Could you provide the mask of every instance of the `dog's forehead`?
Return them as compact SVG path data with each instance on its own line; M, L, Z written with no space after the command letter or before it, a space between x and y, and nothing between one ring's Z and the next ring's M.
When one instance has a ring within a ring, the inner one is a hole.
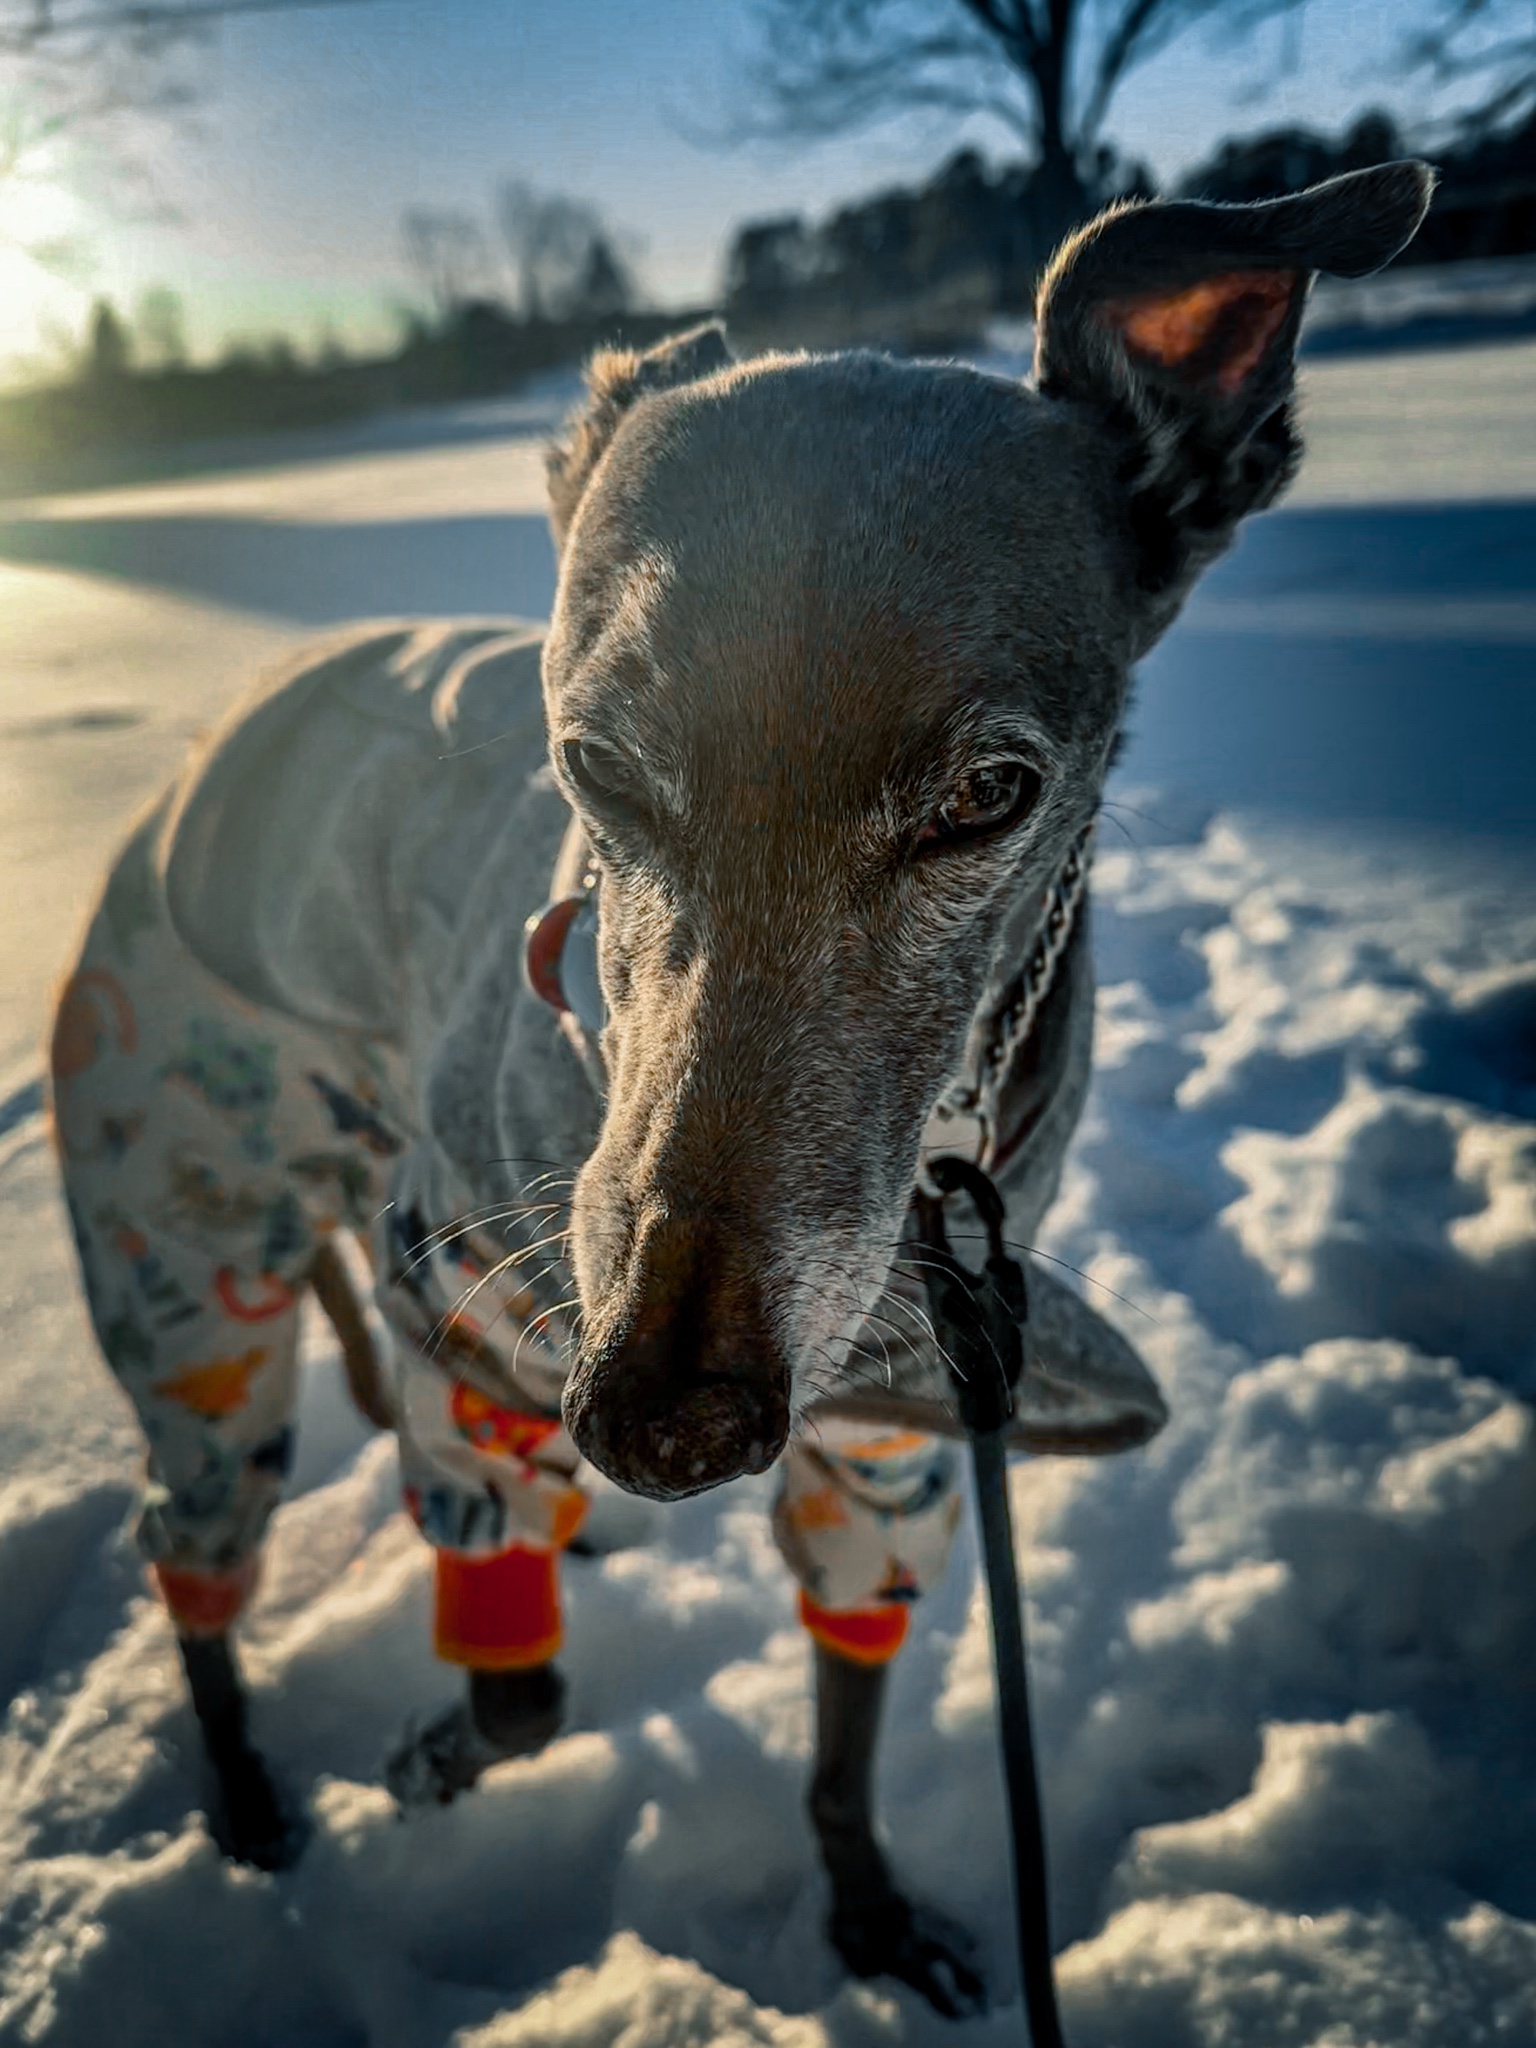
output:
M645 402L618 433L573 526L562 582L554 677L588 704L702 743L761 745L763 724L783 726L810 746L832 730L882 756L897 736L967 705L979 714L1011 703L1066 737L1123 665L1129 637L1119 539L1110 507L1104 450L1083 422L1020 386L962 370L865 356L768 360Z

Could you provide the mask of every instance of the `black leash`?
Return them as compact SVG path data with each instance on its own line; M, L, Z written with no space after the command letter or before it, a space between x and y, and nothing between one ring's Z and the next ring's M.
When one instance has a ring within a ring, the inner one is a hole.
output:
M953 1154L926 1162L938 1199L919 1190L915 1198L927 1291L938 1341L946 1353L960 1413L970 1439L990 1609L1000 1728L1012 1841L1017 1940L1023 1998L1033 2048L1064 2048L1055 1992L1049 1924L1044 1835L1031 1731L1021 1589L1013 1540L1006 1471L1006 1439L1023 1362L1027 1299L1023 1272L1002 1244L1004 1205L996 1186L982 1169ZM943 1194L964 1189L987 1232L987 1257L979 1274L957 1261L949 1246L943 1216Z

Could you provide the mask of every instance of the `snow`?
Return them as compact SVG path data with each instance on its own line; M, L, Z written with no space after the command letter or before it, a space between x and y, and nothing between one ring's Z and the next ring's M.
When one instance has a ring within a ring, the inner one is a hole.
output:
M1306 339L1315 346L1344 341L1359 347L1392 336L1392 330L1432 324L1437 341L1458 323L1506 323L1510 331L1528 330L1536 308L1536 262L1528 255L1427 265L1402 265L1363 279L1321 279L1308 306Z
M1536 1431L1536 894L1532 888L1529 506L1472 485L1482 430L1434 410L1466 356L1393 360L1425 367L1425 469L1396 442L1401 488L1389 503L1359 358L1316 367L1312 403L1339 423L1320 492L1261 525L1149 668L1095 870L1100 1035L1096 1087L1041 1249L1071 1266L1159 1374L1174 1420L1147 1451L1102 1463L1040 1460L1015 1469L1064 2013L1072 2048L1519 2048L1536 2040ZM428 1555L397 1509L394 1448L351 1414L321 1326L307 1328L301 1453L245 1642L258 1736L315 1825L299 1868L276 1879L223 1865L201 1821L197 1736L127 1532L140 1452L127 1408L96 1361L76 1292L35 1093L35 1036L75 910L125 817L259 652L379 598L536 611L548 593L526 446L489 437L442 448L389 445L127 495L14 508L0 535L15 652L0 690L2 933L15 968L0 1011L0 1585L0 2042L496 2048L815 2048L1018 2040L987 1636L968 1539L896 1667L879 1790L896 1869L980 1937L1002 2009L959 2030L891 1986L847 1984L819 1933L823 1896L801 1803L810 1745L808 1658L756 1480L666 1510L607 1496L601 1509L628 1548L569 1565L569 1731L540 1758L502 1766L456 1808L401 1822L378 1781L387 1744L455 1684L427 1649ZM1505 350L1490 372L1501 390L1536 385L1536 349ZM1316 607L1375 603L1352 639ZM1428 511L1448 444L1465 468Z

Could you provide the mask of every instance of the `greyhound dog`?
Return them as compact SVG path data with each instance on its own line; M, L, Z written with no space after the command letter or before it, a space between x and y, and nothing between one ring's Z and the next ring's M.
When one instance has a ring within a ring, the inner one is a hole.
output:
M52 1110L86 1290L104 1352L140 1411L151 1458L141 1539L172 1615L216 1783L215 1828L229 1854L274 1868L298 1853L302 1834L250 1742L231 1640L290 1453L298 1301L312 1287L335 1322L360 1405L398 1431L408 1507L437 1551L438 1651L470 1673L464 1697L388 1762L400 1802L455 1797L497 1759L536 1751L560 1726L558 1553L582 1546L582 1460L631 1492L671 1500L780 1466L775 1526L815 1642L818 1740L809 1807L831 1887L830 1938L853 1973L901 1978L950 2015L979 2010L985 1991L964 1934L900 1890L873 1832L871 1777L883 1683L913 1600L940 1568L959 1507L949 1411L910 1221L925 1157L960 1149L997 1179L1013 1239L1028 1242L1051 1200L1087 1084L1093 997L1085 893L1089 839L1133 671L1245 515L1272 504L1297 468L1293 352L1314 273L1367 274L1409 241L1429 201L1428 169L1405 162L1257 206L1156 203L1111 209L1064 245L1040 285L1034 382L863 353L733 360L718 325L591 364L586 404L548 464L560 583L548 636L499 621L360 629L308 652L232 719L138 826L113 871L54 1020ZM1163 1411L1135 1355L1073 1293L1036 1270L1016 1441L1027 1449L1104 1450L1145 1439ZM393 1357L380 1363L330 1233L367 1233Z

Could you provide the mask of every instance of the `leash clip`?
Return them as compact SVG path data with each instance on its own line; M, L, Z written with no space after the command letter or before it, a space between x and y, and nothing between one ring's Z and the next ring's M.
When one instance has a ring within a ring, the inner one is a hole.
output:
M948 1091L932 1109L922 1135L918 1175L919 1186L925 1195L943 1194L930 1171L935 1158L952 1155L979 1168L988 1160L992 1144L992 1134L987 1113L976 1091L968 1088Z
M1001 1234L1006 1209L995 1183L977 1164L956 1155L941 1155L926 1161L926 1174L938 1191L935 1197L920 1188L915 1195L919 1240L926 1254L922 1269L935 1331L947 1361L961 1419L972 1438L1005 1430L1014 1413L1014 1390L1024 1369L1027 1292L1022 1266L1008 1254ZM968 1194L986 1233L987 1253L980 1273L971 1271L951 1252L942 1208L944 1196L959 1189Z

